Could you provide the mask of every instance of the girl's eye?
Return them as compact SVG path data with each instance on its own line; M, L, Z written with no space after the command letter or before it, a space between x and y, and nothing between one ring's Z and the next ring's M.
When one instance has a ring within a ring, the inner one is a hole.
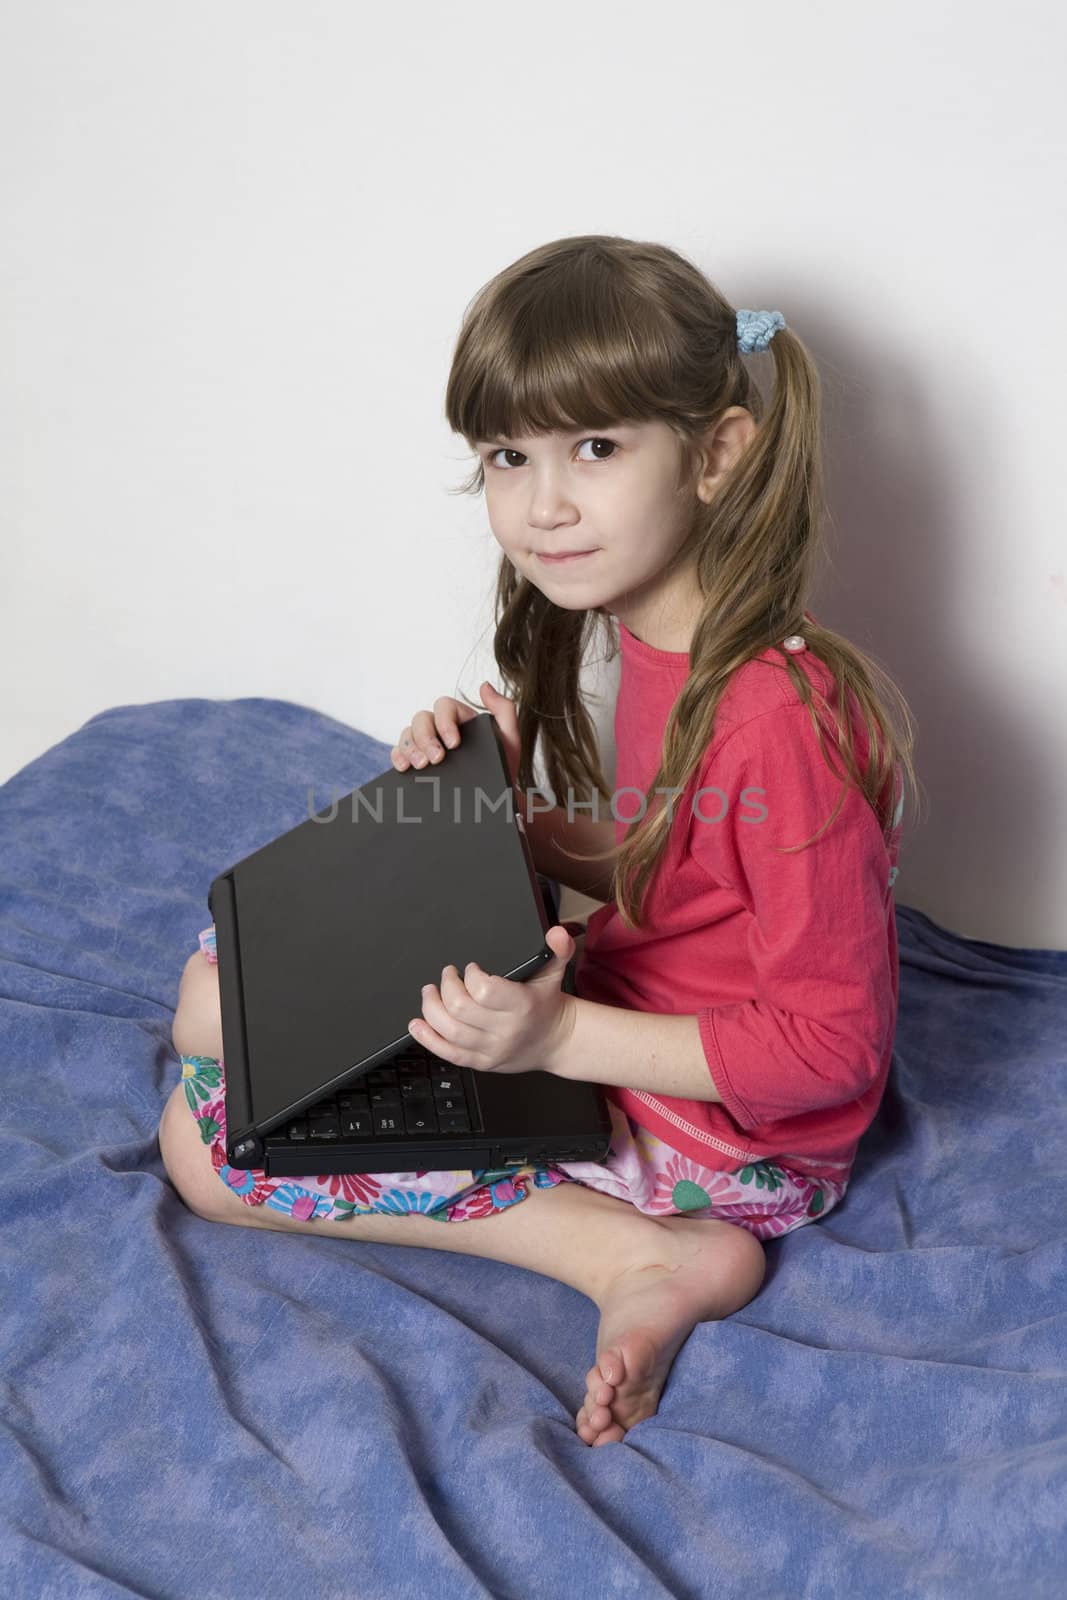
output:
M523 453L506 447L501 447L496 450L492 451L487 458L489 464L499 470L510 471L512 468L496 467L495 459L497 455L517 456L525 460ZM619 448L616 442L605 438L591 437L581 441L578 448L585 444L606 445L610 447L613 453ZM606 461L612 459L612 456L598 456L593 458L594 461ZM587 463L591 464L588 457L586 459Z

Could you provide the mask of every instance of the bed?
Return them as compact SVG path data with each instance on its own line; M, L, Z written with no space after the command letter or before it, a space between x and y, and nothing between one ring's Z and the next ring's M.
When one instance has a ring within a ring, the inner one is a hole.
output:
M862 1143L848 1197L822 1221L766 1244L768 1271L759 1296L728 1320L698 1325L677 1359L657 1412L619 1443L591 1449L574 1432L598 1325L595 1305L555 1280L475 1257L208 1223L183 1205L162 1167L156 1125L181 1069L169 1037L180 972L209 916L205 893L215 873L388 766L388 746L304 705L249 698L179 700L109 708L17 773L0 791L0 1015L3 1029L1 1593L6 1597L356 1597L360 1600L567 1595L628 1597L1063 1596L1067 1573L1067 953L965 940L906 904L907 859L897 888L902 996L894 1065L879 1116Z

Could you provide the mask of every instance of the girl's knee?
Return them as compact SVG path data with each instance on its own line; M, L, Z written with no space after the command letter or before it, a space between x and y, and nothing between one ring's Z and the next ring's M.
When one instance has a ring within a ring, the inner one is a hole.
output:
M746 1296L742 1303L746 1304L758 1294L762 1286L766 1272L766 1254L765 1249L759 1238L748 1229L740 1229L747 1243L743 1250L740 1269L742 1276L742 1286Z
M210 966L202 952L198 950L192 953L184 964L179 983L179 1002L188 990L195 987L200 970L206 966Z
M189 958L183 970L179 987L178 1003L172 1028L172 1041L178 1054L202 1054L221 1059L223 1055L221 1008L217 967L206 960L202 952L197 951Z
M184 1083L179 1082L167 1100L159 1126L158 1137L164 1168L183 1202L196 1214L209 1221L241 1220L232 1213L234 1205L246 1209L240 1199L225 1187L213 1166L210 1147L204 1144L196 1118L192 1115L185 1097Z
M766 1252L759 1238L749 1229L739 1224L729 1223L716 1218L718 1227L730 1230L723 1238L728 1241L727 1262L727 1275L733 1287L734 1309L739 1309L755 1297L762 1286L766 1271Z

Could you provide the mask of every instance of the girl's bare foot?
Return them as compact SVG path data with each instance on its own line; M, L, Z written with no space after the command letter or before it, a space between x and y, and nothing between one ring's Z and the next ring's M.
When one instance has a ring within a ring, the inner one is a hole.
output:
M676 1355L697 1321L722 1319L754 1299L763 1281L766 1260L762 1244L749 1230L720 1220L670 1216L658 1219L666 1226L662 1263L626 1268L613 1278L597 1303L602 1314L597 1339L597 1361L587 1374L587 1394L576 1419L578 1436L592 1446L621 1440L628 1428L656 1412L662 1390Z

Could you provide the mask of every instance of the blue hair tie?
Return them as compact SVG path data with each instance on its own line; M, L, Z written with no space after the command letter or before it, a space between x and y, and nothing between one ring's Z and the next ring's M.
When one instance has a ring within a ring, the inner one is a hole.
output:
M739 310L736 314L737 337L739 350L746 354L765 351L777 330L786 326L785 320L780 311Z

